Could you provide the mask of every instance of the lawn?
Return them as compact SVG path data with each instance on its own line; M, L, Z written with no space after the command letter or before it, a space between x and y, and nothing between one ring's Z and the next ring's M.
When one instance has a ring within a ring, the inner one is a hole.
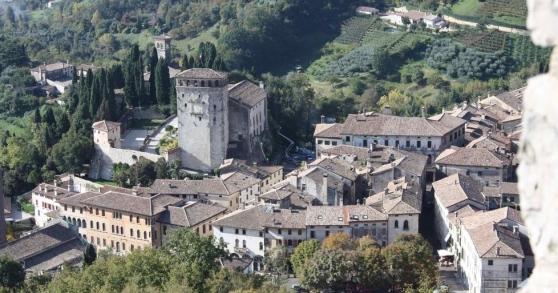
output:
M455 4L452 8L453 13L458 14L456 15L471 16L477 16L477 11L481 4L478 0L462 0Z
M183 39L179 40L173 40L171 44L174 51L180 54L184 54L185 53L190 54L194 50L198 48L199 43L204 42L211 42L216 43L216 38L213 36L214 32L218 30L218 25L216 25L204 31L196 37ZM145 50L149 45L153 43L153 39L154 35L148 30L144 30L137 34L127 33L129 34L123 33L114 34L114 37L120 42L126 42L132 44L138 44L140 50Z
M29 214L34 214L34 208L33 204L29 201L24 199L21 199L19 202L20 205L22 210L23 211Z

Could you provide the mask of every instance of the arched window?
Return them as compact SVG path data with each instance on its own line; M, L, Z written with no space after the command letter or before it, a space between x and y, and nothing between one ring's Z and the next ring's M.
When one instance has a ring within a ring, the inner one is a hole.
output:
M243 248L246 248L246 240L243 240L242 244L243 242Z
M87 225L86 220L83 220L82 222L82 226L83 228L87 228Z
M403 230L409 230L409 225L408 220L405 220L403 226Z
M238 248L239 246L239 240L237 239L235 239L235 247Z
M395 220L394 224L394 228L398 228L399 226L398 220Z
M81 227L81 219L78 219L77 222L78 227Z
M140 235L140 230L137 230L137 238L138 238L142 237Z
M143 234L144 239L147 239L147 233L145 230Z

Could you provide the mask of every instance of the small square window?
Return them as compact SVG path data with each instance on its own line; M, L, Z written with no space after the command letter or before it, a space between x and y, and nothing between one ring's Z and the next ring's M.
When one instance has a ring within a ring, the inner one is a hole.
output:
M493 265L493 260L488 260L488 265L491 266Z

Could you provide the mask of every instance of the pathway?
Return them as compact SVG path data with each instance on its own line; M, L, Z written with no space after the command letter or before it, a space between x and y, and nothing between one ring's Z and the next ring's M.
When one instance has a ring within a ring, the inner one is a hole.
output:
M485 26L489 29L492 29L508 33L513 33L528 36L530 35L529 31L525 30L508 27L489 24L489 25ZM469 21L462 20L451 16L445 15L443 15L444 20L450 23L453 23L466 26L475 27L479 24L478 23Z

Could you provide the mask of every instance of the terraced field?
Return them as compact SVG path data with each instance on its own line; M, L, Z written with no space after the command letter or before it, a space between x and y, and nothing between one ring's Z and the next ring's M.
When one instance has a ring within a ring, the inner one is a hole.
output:
M460 35L456 39L457 41L468 47L471 47L479 50L483 52L487 52L491 53L504 50L506 47L508 34L503 32L497 31L491 31L487 32L466 32Z
M362 40L366 33L373 27L375 23L379 22L378 18L368 17L355 16L347 20L342 24L341 33L339 37L337 37L335 41L342 44L359 44Z
M550 48L545 48L539 47L535 45L531 42L530 38L526 36L514 36L508 38L505 49L506 53L517 61L520 66L526 66L532 64L539 64L543 67L548 67L548 62L551 52Z

